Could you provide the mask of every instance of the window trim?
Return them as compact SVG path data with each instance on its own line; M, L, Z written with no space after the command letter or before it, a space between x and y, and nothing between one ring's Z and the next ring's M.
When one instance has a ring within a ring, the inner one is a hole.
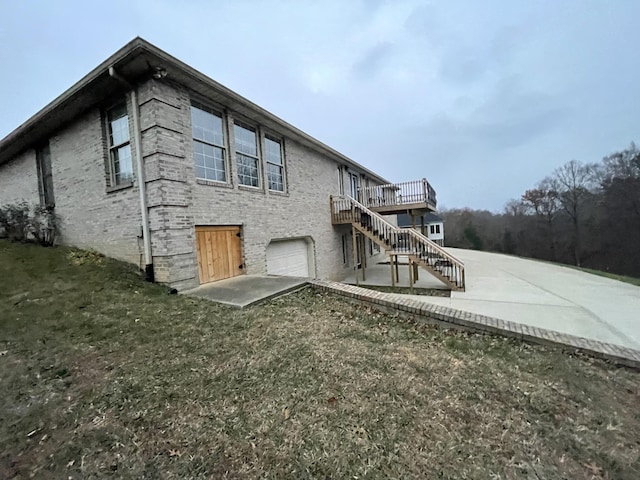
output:
M119 190L133 186L135 177L134 172L133 159L134 155L131 134L131 123L129 111L129 100L126 95L124 98L114 102L104 109L104 117L107 163L107 177L108 181L107 190L109 192ZM112 135L110 115L111 111L123 105L126 113L127 121L128 140L117 144L112 144ZM113 152L129 144L131 159L131 179L127 181L116 182L116 178Z
M286 164L285 157L285 141L284 137L267 132L263 132L264 144L264 160L266 177L265 185L268 192L282 195L287 193ZM279 166L281 170L282 190L271 189L269 185L268 174L268 166L270 165ZM269 161L266 152L266 141L269 140L280 145L280 157L281 163L280 166Z
M236 172L236 179L239 188L253 190L262 190L262 162L261 153L260 130L258 126L256 126L235 117L233 119L233 128L234 152ZM238 167L238 154L250 158L255 159L256 163L257 185L249 185L241 182ZM255 137L256 156L238 151L236 137L236 126L254 132Z
M197 100L191 99L189 112L191 136L192 161L196 183L208 185L227 186L232 185L232 173L229 162L229 147L228 116L225 110L212 106L208 103L202 102ZM221 149L224 157L223 161L224 167L225 180L221 180L198 177L196 168L194 142L198 142L202 144ZM221 129L223 138L222 145L208 142L200 139L196 139L193 134L193 116L190 108L195 108L220 118L222 125Z

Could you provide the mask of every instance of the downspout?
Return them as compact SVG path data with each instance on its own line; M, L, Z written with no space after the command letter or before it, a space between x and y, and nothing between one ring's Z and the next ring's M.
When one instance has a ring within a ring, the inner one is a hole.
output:
M108 70L110 76L119 81L131 90L131 100L133 108L132 116L134 132L135 150L135 158L139 191L139 197L141 212L145 265L145 277L147 281L153 282L155 278L154 271L153 260L151 250L151 244L146 195L146 187L143 164L141 131L139 117L139 107L136 89L111 66Z

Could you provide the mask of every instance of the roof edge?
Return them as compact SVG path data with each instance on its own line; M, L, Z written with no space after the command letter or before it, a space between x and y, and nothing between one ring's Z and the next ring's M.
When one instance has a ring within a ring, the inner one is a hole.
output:
M326 154L338 162L353 166L384 184L391 182L331 147L225 86L216 81L182 61L142 38L138 35L122 47L61 94L16 128L0 141L0 165L7 162L11 157L3 159L3 150L22 135L37 125L53 112L62 107L76 95L86 88L110 67L118 64L139 50L148 52L155 56L162 61L170 63L197 81L208 85L219 91L226 97L255 111L269 120L280 126L294 137L322 153Z
M41 121L47 115L58 108L93 81L110 66L120 61L137 49L144 47L145 41L140 37L136 37L96 67L65 91L17 127L6 136L0 140L0 155L4 146L12 141L26 130ZM0 164L3 163L0 157Z

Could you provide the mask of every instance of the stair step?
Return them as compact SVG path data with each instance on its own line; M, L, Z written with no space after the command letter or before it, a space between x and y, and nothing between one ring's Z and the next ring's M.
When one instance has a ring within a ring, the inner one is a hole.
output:
M432 272L451 285L453 289L464 291L464 282L463 278L464 270L459 272L457 260L434 246L431 241L391 225L387 225L382 217L359 204L351 199L351 214L340 219L346 219L377 243L382 246L393 255L408 255L415 263Z

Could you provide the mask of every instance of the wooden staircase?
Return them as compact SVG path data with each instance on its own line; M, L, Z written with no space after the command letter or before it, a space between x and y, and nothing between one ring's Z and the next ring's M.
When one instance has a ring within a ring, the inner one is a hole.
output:
M410 263L421 267L453 289L459 291L464 291L465 287L464 265L461 261L415 229L398 227L391 224L378 214L352 198L345 195L330 197L332 224L350 224L357 230L383 248L388 256L407 256Z

